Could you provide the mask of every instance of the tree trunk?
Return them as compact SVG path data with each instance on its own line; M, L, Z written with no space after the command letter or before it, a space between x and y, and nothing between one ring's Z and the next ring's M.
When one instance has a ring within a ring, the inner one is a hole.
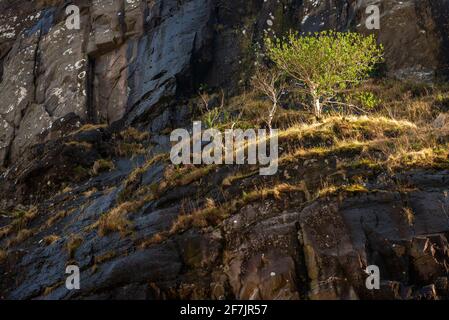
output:
M314 98L314 112L317 117L320 117L321 115L322 108L320 103L320 99L318 98Z
M270 111L268 118L267 124L269 128L270 134L271 137L272 133L272 121L277 108L277 100L275 99L273 99L273 105L271 110Z
M322 110L320 102L320 98L315 85L314 84L310 84L310 93L313 101L313 105L314 113L316 117L320 117L321 115L321 110Z

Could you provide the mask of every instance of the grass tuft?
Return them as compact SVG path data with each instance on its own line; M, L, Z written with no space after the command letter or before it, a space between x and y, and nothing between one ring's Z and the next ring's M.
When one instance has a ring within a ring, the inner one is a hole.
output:
M112 232L120 232L123 237L129 232L132 227L132 224L130 220L128 220L127 215L140 209L144 203L143 201L134 201L132 202L125 202L114 208L110 211L102 215L98 221L98 231L100 236L105 236Z
M0 264L4 262L5 261L6 261L8 255L6 250L0 249Z
M114 169L115 167L114 163L110 160L106 159L99 159L97 160L96 160L92 168L92 173L93 175L97 175L103 172L110 171Z
M66 244L66 248L70 259L73 259L77 249L79 248L83 241L83 238L79 235L75 234L77 235L71 235Z
M56 235L52 234L52 235L47 236L43 238L44 243L47 245L47 246L52 244L60 239L60 237Z

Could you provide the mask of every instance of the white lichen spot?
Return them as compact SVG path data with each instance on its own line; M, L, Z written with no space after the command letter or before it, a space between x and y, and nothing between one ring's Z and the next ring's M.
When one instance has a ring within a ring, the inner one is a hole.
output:
M51 93L51 95L53 95L57 97L58 99L59 104L61 104L65 102L65 100L63 96L62 95L63 90L60 88L54 88Z
M13 111L14 109L14 105L10 104L12 105L9 105L8 109L6 110L6 114L7 114Z
M27 94L27 92L26 88L22 87L21 86L17 92L16 90L16 95L18 95L18 99L17 104L20 104L25 98Z
M75 66L75 69L78 70L84 66L84 63L87 61L84 59L80 59L82 60L77 61L74 66Z

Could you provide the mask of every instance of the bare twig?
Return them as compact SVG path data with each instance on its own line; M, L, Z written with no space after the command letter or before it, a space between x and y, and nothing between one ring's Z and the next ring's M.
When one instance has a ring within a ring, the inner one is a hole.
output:
M256 72L252 80L252 83L256 90L257 90L269 98L272 103L272 105L268 113L266 122L271 133L272 127L272 122L278 106L279 105L279 101L287 86L283 72L277 69L272 70L262 67L256 71Z

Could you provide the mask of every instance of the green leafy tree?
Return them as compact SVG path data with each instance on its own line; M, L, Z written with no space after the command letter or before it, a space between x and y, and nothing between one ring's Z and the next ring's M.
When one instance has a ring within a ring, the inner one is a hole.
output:
M341 91L351 86L355 86L368 77L378 63L382 61L383 47L377 45L373 35L367 36L351 32L325 31L304 36L291 32L286 37L280 38L266 38L265 43L268 57L275 63L278 68L294 79L301 83L302 87L313 102L313 108L315 115L320 116L322 111L322 105L337 103L334 97Z

